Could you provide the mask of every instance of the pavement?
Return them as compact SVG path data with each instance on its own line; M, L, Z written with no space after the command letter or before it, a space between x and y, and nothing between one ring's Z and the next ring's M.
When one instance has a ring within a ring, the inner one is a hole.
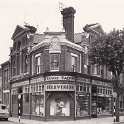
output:
M40 121L36 120L22 119L20 120L20 124L124 124L124 116L120 116L120 122L113 122L114 118L113 120L113 117L98 118L86 119L78 120L72 121L74 120L68 121L56 121L58 120L54 121ZM9 120L9 121L14 122L17 124L18 122L19 124L19 119L14 117L10 117Z

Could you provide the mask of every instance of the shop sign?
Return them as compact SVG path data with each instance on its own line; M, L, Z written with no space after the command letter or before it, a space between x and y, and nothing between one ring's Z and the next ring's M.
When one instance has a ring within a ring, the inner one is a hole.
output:
M72 76L47 76L46 79L46 81L53 81L58 80L56 81L61 80L76 81L75 80L73 76Z
M29 80L25 81L12 84L12 87L18 87L24 85L28 85L29 84Z
M75 91L75 85L69 84L48 84L45 86L45 90L48 91Z
M35 83L44 82L44 78L42 77L38 78L35 78L31 80L31 83Z
M90 83L90 79L84 78L78 77L80 78L76 78L78 79L75 81L80 82Z
M111 87L111 84L106 82L96 80L92 80L92 84L98 85Z

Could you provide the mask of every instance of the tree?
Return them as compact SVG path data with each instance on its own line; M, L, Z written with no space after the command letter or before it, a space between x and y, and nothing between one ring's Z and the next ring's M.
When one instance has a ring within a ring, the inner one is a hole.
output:
M122 95L123 90L122 86L120 82L120 75L123 71L124 63L124 30L113 30L113 31L107 34L103 34L99 36L97 36L97 38L90 43L89 48L89 58L91 63L93 64L106 65L108 69L108 70L112 72L112 79L113 87L114 89L117 94L116 105L116 122L119 122L119 97L121 93Z

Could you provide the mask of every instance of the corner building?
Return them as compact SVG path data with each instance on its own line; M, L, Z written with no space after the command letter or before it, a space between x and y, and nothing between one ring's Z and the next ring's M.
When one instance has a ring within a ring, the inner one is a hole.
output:
M18 115L18 95L21 94L22 96L22 116L26 118L43 120L56 119L74 119L88 117L95 117L103 115L112 115L112 102L113 98L112 93L113 92L112 87L110 80L89 74L84 72L87 65L85 60L87 59L85 55L86 53L85 49L80 45L76 44L74 40L74 16L75 10L72 7L66 8L61 12L63 16L63 27L65 28L65 32L53 32L47 31L42 34L36 34L36 29L32 26L26 26L22 27L18 25L15 30L12 37L13 41L13 46L10 53L10 93L10 113L13 117Z

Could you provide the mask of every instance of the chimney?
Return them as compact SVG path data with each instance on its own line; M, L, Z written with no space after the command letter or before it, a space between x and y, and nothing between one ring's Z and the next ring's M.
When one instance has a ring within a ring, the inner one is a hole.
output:
M61 12L61 13L63 16L63 26L65 30L66 36L66 37L69 41L74 42L74 15L76 11L75 10L73 7L67 7L69 8L64 8Z

